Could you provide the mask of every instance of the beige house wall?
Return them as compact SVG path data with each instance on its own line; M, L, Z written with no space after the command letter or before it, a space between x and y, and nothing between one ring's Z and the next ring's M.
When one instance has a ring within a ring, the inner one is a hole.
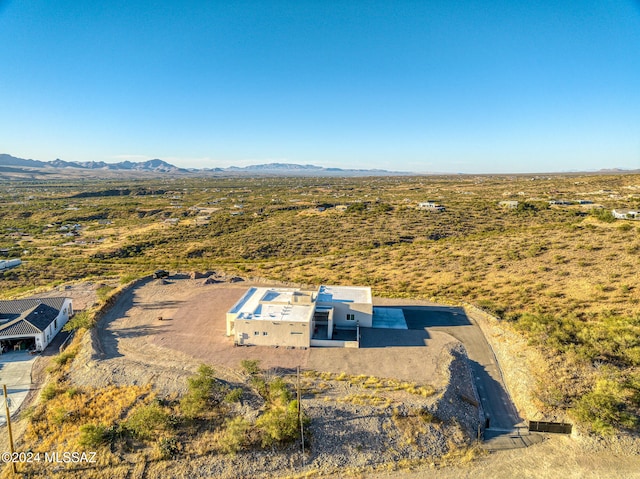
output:
M226 315L226 334L227 336L231 336L234 332L234 323L237 316L237 313L231 313L227 312Z
M241 345L277 346L286 347L306 348L310 346L311 330L311 321L303 322L272 321L254 320L241 320L235 320L234 335L236 344Z
M319 301L318 306L333 307L334 311L333 316L333 322L337 328L351 328L355 329L357 322L362 327L372 327L373 307L371 303L336 302L324 303ZM354 320L347 320L347 314L354 314Z

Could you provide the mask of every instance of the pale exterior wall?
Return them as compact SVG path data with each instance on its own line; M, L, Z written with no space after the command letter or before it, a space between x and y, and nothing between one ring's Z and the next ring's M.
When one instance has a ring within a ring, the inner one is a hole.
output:
M69 318L73 313L72 301L68 297L64 302L62 308L54 321L46 328L44 332L35 336L36 345L36 349L43 350L55 337L62 329L69 319ZM38 344L39 341L42 345L40 348Z
M41 351L45 349L47 343L46 343L45 339L46 337L44 332L40 333L35 335L35 348L37 351Z
M372 327L372 323L373 307L371 303L334 302L329 303L318 303L318 305L326 306L330 306L334 308L333 321L337 328L344 328L355 329L357 323L359 323L360 327ZM354 320L347 320L347 314L352 314L355 316Z
M303 322L274 321L252 320L244 320L240 319L235 321L234 336L236 344L243 345L275 346L286 347L306 348L310 346L311 330L311 321Z
M233 335L234 329L234 322L237 317L239 313L239 307L251 297L256 291L256 287L250 287L244 294L234 305L226 314L226 324L227 336Z
M231 313L227 312L226 315L226 336L230 336L235 333L234 332L234 323L237 316L237 313Z
M639 213L639 211L633 210L619 210L619 211L614 209L612 212L613 216L617 219L638 219Z

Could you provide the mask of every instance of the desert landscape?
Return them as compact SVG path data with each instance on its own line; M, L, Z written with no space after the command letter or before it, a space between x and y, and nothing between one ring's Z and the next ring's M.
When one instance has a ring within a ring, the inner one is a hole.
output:
M11 257L20 250L23 264L3 272L3 297L72 296L76 315L68 324L76 336L58 357L47 350L33 365L33 384L16 422L19 447L43 451L56 447L102 450L99 468L61 468L59 476L131 477L275 475L396 475L432 473L446 477L495 470L495 477L509 477L517 465L534 477L545 477L551 467L588 477L633 477L638 452L635 356L638 304L636 252L638 229L633 221L617 221L606 215L613 207L634 205L637 175L551 176L545 177L283 179L188 179L170 189L159 180L144 180L134 189L114 185L105 196L103 182L83 186L80 197L73 181L34 188L28 182L6 187L2 213L5 223L3 244ZM224 315L251 285L311 288L323 283L370 285L375 305L403 309L409 330L363 330L359 349L238 347L226 336ZM305 419L305 454L299 428L282 437L261 422L273 415L283 426L298 390ZM571 423L574 432L569 438L528 432L528 420ZM194 384L209 384L217 392L194 410ZM422 211L417 204L426 197L446 206L443 212ZM504 400L507 429L497 433L500 413L487 411ZM586 204L550 205L551 198L589 198ZM497 385L505 399L486 399L485 384ZM608 458L616 456L621 468L607 476ZM153 280L151 271L167 268L169 277ZM576 460L561 464L558 454L566 449ZM30 463L24 472L51 471ZM525 207L502 206L505 197ZM485 416L493 417L493 427L485 428ZM86 408L106 400L110 407Z

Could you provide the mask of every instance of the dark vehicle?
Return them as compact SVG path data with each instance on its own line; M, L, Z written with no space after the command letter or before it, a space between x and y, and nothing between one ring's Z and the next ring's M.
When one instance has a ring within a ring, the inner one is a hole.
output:
M158 279L165 278L169 276L169 272L161 269L162 270L158 270L153 273L153 277L154 279Z

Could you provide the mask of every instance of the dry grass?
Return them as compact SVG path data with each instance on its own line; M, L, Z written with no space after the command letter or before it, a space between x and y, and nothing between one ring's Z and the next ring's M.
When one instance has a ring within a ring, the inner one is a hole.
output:
M389 398L375 394L350 394L339 398L339 401L342 402L357 405L380 406L384 407L388 407L393 404L393 400Z
M381 378L365 375L350 375L343 372L339 373L308 371L304 371L303 376L310 380L305 383L308 386L313 385L317 390L322 391L329 388L329 384L325 382L319 383L315 380L319 378L325 381L331 381L346 382L353 386L360 387L366 389L374 389L377 391L401 391L426 397L430 397L437 392L431 385L420 385L412 382L402 381L386 378Z

